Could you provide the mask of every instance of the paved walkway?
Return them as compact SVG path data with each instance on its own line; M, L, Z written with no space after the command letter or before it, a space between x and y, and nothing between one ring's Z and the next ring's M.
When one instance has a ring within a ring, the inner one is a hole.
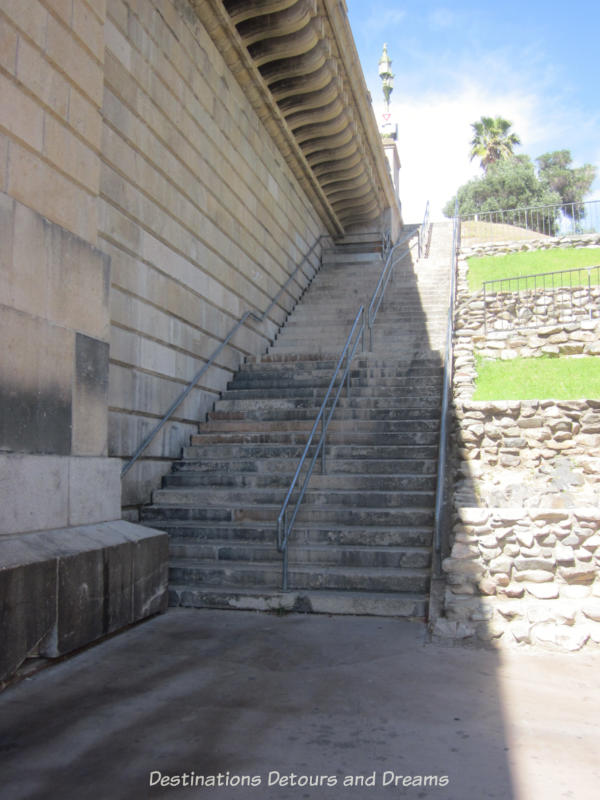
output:
M0 797L4 800L139 800L156 797L258 800L358 800L402 797L447 800L597 798L600 781L600 693L598 689L599 654L534 654L521 651L501 653L424 644L424 627L404 621L361 617L281 616L239 612L174 609L8 688L0 697ZM368 783L362 786L343 785L357 776ZM180 785L160 786L159 779L177 781ZM211 780L227 785L210 789ZM196 788L182 785L196 779Z

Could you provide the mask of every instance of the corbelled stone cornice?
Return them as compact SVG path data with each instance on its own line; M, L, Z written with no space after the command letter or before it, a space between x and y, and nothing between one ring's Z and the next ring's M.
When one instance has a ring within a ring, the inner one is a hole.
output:
M397 202L344 5L338 0L190 0L198 15L331 233L339 236L348 227L374 219Z

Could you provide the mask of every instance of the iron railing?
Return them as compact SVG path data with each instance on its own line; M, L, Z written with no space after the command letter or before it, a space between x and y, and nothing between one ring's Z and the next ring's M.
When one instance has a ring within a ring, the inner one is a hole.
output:
M438 454L438 475L436 492L435 513L434 543L435 557L435 570L438 576L441 575L442 549L442 542L443 532L446 526L448 508L445 502L447 492L446 463L447 459L448 429L449 414L453 369L453 352L454 310L456 290L456 278L458 251L460 246L461 220L458 215L458 204L456 201L453 228L451 263L451 279L443 380L443 388L440 433L440 442Z
M600 266L590 266L536 274L484 281L482 285L484 308L484 331L487 335L490 299L494 298L495 304L494 314L496 318L495 329L502 330L532 329L546 325L548 316L553 313L558 321L567 322L586 316L592 317L600 312L598 293L592 292L592 286L600 285Z
M364 306L361 305L352 326L334 372L295 473L277 519L277 546L283 556L282 575L282 591L288 591L288 543L294 524L314 470L317 459L321 454L321 470L324 475L326 471L326 442L327 432L345 382L347 386L347 397L350 397L350 366L360 340L364 352L365 319ZM321 423L321 434L314 453L310 462L302 485L288 516L288 510L301 473L316 434ZM340 380L328 414L327 406L339 376Z
M400 249L408 240L414 237L414 231L411 231L394 245L390 251L376 287L373 293L368 309L367 320L367 324L369 332L369 350L373 350L372 331L376 317L385 293L388 284L392 278L394 268L399 261L401 261L410 250L410 248L407 244L401 251Z
M533 238L538 234L546 236L566 236L600 232L600 201L595 200L576 203L531 206L514 209L481 212L461 215L462 234L464 239L474 238L486 242L515 240Z
M418 242L418 258L421 259L425 253L428 229L429 225L430 205L429 200L427 200L423 221L419 229Z
M176 410L195 387L200 379L215 362L221 353L229 344L239 329L250 319L262 323L295 278L317 247L321 245L323 239L330 238L327 234L318 238L304 256L263 312L259 313L250 310L246 311L211 355L208 360L194 376L183 391L178 396L160 420L145 438L121 470L121 478L123 478L171 417ZM319 270L322 263L322 249L317 268L313 268L313 273L310 277L303 272L308 282L297 297L291 294L295 305Z

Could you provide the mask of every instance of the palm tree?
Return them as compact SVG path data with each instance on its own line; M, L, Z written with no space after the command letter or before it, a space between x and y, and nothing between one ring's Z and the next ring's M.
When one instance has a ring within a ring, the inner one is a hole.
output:
M499 116L494 118L482 116L480 120L472 124L474 136L471 142L471 160L476 157L481 158L481 165L486 173L490 164L513 156L513 147L520 144L520 138L514 133L508 133L513 124Z

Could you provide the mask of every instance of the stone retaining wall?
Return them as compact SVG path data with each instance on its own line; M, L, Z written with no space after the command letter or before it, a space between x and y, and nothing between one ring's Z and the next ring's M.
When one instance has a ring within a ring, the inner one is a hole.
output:
M474 353L506 359L519 356L600 354L600 321L596 319L565 322L555 319L534 331L503 331L506 320L492 314L494 298L487 310L492 321L484 331L482 294L472 295L467 288L467 254L473 255L473 247L459 259L456 323L454 386L455 423L450 442L454 477L454 514L449 556L442 563L447 582L444 600L444 615L433 623L434 634L455 639L476 640L508 645L532 645L572 651L600 643L600 400L472 402L476 374ZM489 245L481 252L507 252L507 245ZM514 249L533 249L529 242L516 244Z
M518 252L545 249L579 247L600 246L600 233L579 234L557 237L544 236L539 238L522 241L491 242L475 244L461 248L461 252L464 258L475 256L502 255Z
M455 400L462 402L471 399L474 389L476 352L484 358L507 360L518 357L529 357L569 355L600 355L600 287L566 289L495 293L484 297L482 292L472 293L467 284L468 263L464 250L458 259L457 292L455 310L454 383ZM501 253L508 252L505 244Z
M458 638L501 641L505 644L534 644L575 651L588 643L600 644L600 581L598 577L600 562L600 508L555 509L489 508L457 508L452 552L443 564L447 579L445 602L446 618L437 622L433 632Z

